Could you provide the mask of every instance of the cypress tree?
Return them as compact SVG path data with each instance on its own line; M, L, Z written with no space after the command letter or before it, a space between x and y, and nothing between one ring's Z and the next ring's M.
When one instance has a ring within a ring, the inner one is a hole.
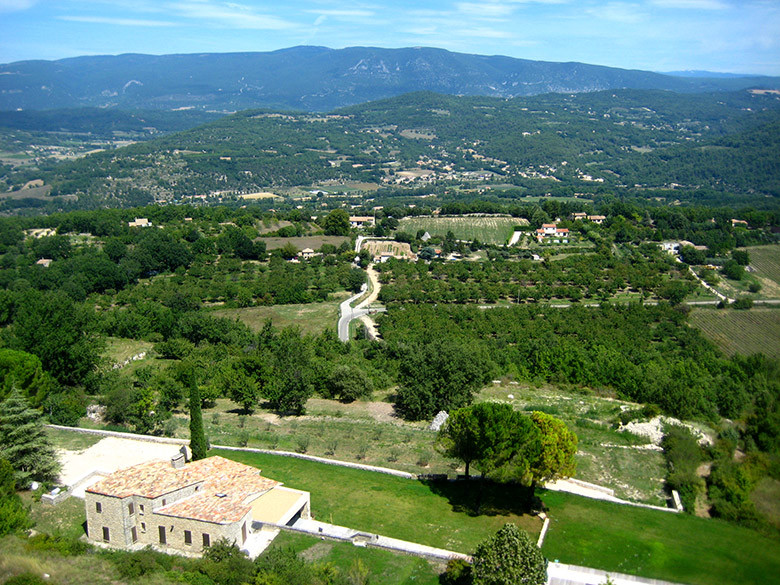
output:
M190 394L189 398L190 408L190 434L191 438L190 447L192 454L192 459L197 460L205 458L207 450L207 444L203 424L201 408L201 400L200 393L195 376L191 374L189 378Z
M15 387L12 392L0 405L0 458L7 460L15 471L16 486L20 489L27 488L33 480L47 483L56 481L59 471L59 464L53 447L46 436L41 413L31 408L25 399Z

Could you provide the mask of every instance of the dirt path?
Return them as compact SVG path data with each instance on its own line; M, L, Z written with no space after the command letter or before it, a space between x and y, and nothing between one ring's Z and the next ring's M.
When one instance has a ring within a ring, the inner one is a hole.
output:
M368 308L371 304L377 300L381 287L378 273L374 270L373 264L368 266L367 271L368 277L371 283L371 293L362 301L355 308ZM365 325L369 339L373 340L377 339L379 335L376 323L370 315L365 315L360 318L361 322Z

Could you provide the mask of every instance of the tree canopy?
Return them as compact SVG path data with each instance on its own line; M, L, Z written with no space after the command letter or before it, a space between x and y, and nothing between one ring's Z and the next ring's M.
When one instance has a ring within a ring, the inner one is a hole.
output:
M426 344L409 346L401 353L399 369L399 387L396 404L405 417L412 420L419 420L432 417L440 410L450 410L470 404L474 395L490 378L492 364L486 355L473 347L443 339L437 339Z
M473 556L472 576L474 585L543 585L547 580L547 562L541 551L526 533L513 524L507 523L496 534L479 544Z
M46 436L41 414L32 408L15 388L11 393L0 405L0 458L7 460L14 469L16 485L19 489L27 488L33 480L46 483L56 481L60 469L54 449Z

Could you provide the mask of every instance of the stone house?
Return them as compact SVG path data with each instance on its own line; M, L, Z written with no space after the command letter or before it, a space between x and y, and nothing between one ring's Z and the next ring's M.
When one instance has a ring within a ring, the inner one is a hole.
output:
M374 227L375 223L375 218L372 216L350 216L349 219L350 223L350 227L355 228Z
M261 476L258 469L217 456L188 463L181 454L173 459L151 461L117 471L89 487L85 493L88 538L91 542L124 549L139 549L149 545L164 551L198 554L220 538L225 538L243 548L253 532L263 529L264 525L281 525L294 522L298 518L310 518L310 497L308 493L283 487L280 482Z

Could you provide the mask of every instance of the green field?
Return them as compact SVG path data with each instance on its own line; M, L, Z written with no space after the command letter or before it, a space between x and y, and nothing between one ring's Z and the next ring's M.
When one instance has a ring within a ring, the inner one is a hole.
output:
M425 560L421 558L373 548L361 548L348 543L324 540L311 536L287 532L282 532L273 542L272 547L291 548L309 562L328 563L339 569L342 574L348 574L350 569L359 561L370 571L370 585L439 585L438 575L444 568L444 564Z
M474 514L474 498L480 492L478 483L467 482L431 484L377 473L352 469L274 455L214 450L213 453L260 468L264 475L283 482L286 486L311 492L311 505L313 516L318 520L459 552L472 552L477 544L508 522L514 522L535 535L542 529L539 517L527 515L521 501L519 489L486 487L481 494L482 500L479 515Z
M511 237L515 226L521 224L523 220L516 218L500 216L478 217L465 216L461 217L407 217L400 220L398 230L415 235L420 230L425 230L433 236L445 236L448 231L452 232L456 239L472 241L477 238L480 242L501 245L506 244Z
M673 514L591 500L567 494L549 492L542 495L552 521L542 550L549 559L613 571L685 583L708 585L764 584L775 581L780 572L780 541L763 536L754 531L719 520L699 518L685 514Z
M549 559L613 571L694 584L728 584L767 583L767 576L780 574L780 542L747 529L724 522L619 505L561 493L541 491L540 495L552 520L543 551ZM266 475L284 481L288 486L308 490L312 496L312 511L317 519L385 535L464 552L472 552L477 544L506 522L513 521L535 534L539 528L538 518L520 514L512 487L489 486L480 491L478 484L452 483L433 485L378 474L269 455L218 452L223 455L261 468ZM474 515L474 502L481 495L483 505L479 515Z
M212 312L214 316L240 320L255 332L260 331L267 320L270 319L273 325L278 328L293 326L299 327L303 333L317 334L327 329L331 329L335 331L338 319L338 305L340 301L329 301L331 302L302 304L259 306L231 309L217 309Z
M780 359L780 309L766 308L755 308L745 311L695 308L691 313L689 318L691 324L699 329L728 355L740 354L745 355L760 353Z
M316 251L324 244L331 244L338 247L343 243L349 241L349 238L345 236L302 236L298 237L263 237L260 241L265 242L268 251L284 247L288 243L293 245L299 250L310 248Z

